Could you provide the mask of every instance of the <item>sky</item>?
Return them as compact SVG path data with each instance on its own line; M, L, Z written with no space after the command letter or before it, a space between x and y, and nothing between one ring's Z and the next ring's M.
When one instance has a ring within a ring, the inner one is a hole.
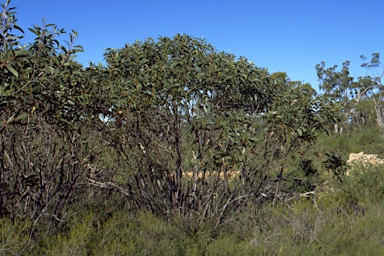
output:
M94 63L103 62L103 55L106 48L120 48L137 40L143 41L149 37L156 39L160 36L172 37L177 34L186 34L198 38L204 38L218 50L245 57L257 66L267 68L270 73L279 71L287 73L291 80L309 83L317 89L319 84L314 66L324 60L327 68L337 64L339 68L345 60L351 61L350 72L355 77L367 75L367 71L361 67L361 54L369 58L374 51L384 54L384 1L380 0L239 0L197 0L193 1L179 0L66 0L12 0L10 5L17 8L18 25L24 29L27 42L31 42L34 38L27 28L42 24L42 17L49 23L53 23L67 31L75 30L79 32L77 43L83 47L86 52L78 54L77 60L87 67L90 60ZM68 37L61 37L63 41ZM6 0L0 0L2 4Z

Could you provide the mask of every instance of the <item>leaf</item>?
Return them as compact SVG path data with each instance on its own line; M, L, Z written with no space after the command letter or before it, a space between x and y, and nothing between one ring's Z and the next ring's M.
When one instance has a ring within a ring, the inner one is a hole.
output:
M15 56L18 57L22 57L29 56L31 54L30 51L26 50L20 50L16 52Z
M15 24L13 24L14 28L18 30L24 34L24 30L22 28Z
M298 128L297 131L299 136L301 137L303 133L302 129L300 128Z
M28 115L28 113L23 113L25 114L21 114L17 116L16 120L20 120L26 118Z
M10 130L16 134L19 134L19 132L13 124L9 124L8 127Z
M40 34L35 30L31 28L28 28L33 34L38 35Z
M260 138L256 137L251 137L250 136L249 141L254 143L256 142L259 142L260 140Z
M14 76L18 77L18 72L9 64L7 64L6 67Z

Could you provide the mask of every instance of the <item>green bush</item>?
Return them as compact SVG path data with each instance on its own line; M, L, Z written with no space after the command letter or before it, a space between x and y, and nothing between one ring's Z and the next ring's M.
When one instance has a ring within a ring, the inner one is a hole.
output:
M0 255L18 255L27 254L29 246L32 242L29 235L31 229L29 221L21 221L13 222L7 219L0 219Z
M98 231L93 227L94 218L92 214L84 216L84 218L73 221L69 232L65 233L61 233L57 234L54 238L47 238L46 245L46 250L43 250L44 254L51 255L88 255L89 247L92 243L94 234Z

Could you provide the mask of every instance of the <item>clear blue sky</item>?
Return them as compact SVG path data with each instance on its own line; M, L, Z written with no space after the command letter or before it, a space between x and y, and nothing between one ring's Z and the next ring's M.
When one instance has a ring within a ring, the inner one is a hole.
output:
M42 24L41 18L45 18L47 23L55 23L60 28L77 30L80 35L77 43L84 47L85 52L78 55L78 61L86 65L90 62L103 62L104 48L121 48L127 43L133 43L136 39L143 40L149 37L156 38L160 36L173 36L178 33L204 38L219 50L246 57L258 66L268 68L269 72L284 71L292 79L311 83L316 89L318 85L315 68L316 64L325 61L327 66L341 65L343 61L350 60L352 76L366 75L366 71L360 67L361 61L359 56L363 54L369 57L374 52L384 53L384 0L239 0L235 1L223 0L197 0L193 1L179 0L103 0L68 0L64 1L52 0L12 0L11 5L17 7L19 24L25 30L28 41L32 40L31 34L26 28Z

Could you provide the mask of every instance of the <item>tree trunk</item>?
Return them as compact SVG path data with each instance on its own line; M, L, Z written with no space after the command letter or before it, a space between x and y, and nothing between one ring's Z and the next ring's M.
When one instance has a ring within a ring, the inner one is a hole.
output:
M2 179L2 175L4 175L3 172L5 168L4 167L4 159L5 147L4 138L2 133L0 133L0 188L2 189L0 192L0 218L4 217L3 216L3 192L2 192L5 186L3 188ZM3 129L5 126L4 124Z
M384 127L384 111L383 106L380 101L378 104L377 103L375 107L377 118L377 122L379 127Z

